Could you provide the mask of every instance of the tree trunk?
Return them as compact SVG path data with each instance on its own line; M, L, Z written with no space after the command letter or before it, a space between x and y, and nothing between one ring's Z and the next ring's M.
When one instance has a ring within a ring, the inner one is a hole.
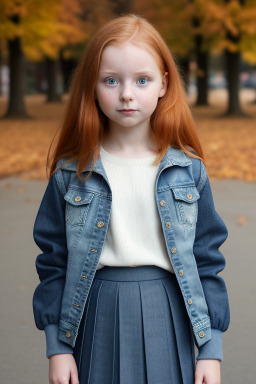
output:
M180 73L184 83L184 87L187 94L188 91L189 81L189 59L187 58L179 57L178 60L178 65L180 69Z
M3 118L27 118L31 117L27 114L24 101L25 91L25 62L23 53L21 47L21 43L20 38L16 38L8 41L9 55L10 82L9 89L9 95L8 106L7 111Z
M234 52L230 52L227 48L224 52L225 58L226 75L228 86L228 108L226 112L223 116L226 117L232 116L243 117L248 116L242 111L239 98L239 92L240 88L239 84L240 60L240 51ZM229 40L233 43L238 44L241 37L241 33L234 37L228 30L226 35L228 40ZM245 4L245 0L239 0L240 4L243 5ZM230 3L230 0L225 0L226 4Z
M46 64L47 80L48 84L47 95L47 102L60 102L61 100L61 96L58 92L57 87L58 64L58 60L54 60L50 58L46 57Z
M207 51L206 52L202 51L203 36L197 32L194 36L195 46L195 50L197 65L197 97L195 105L198 106L208 106L208 69L209 55ZM200 21L197 17L193 17L192 22L192 26L197 30L200 26Z
M239 84L239 72L240 56L240 52L231 52L225 49L225 56L226 74L228 86L228 108L224 116L247 116L242 110L240 105L239 94L240 87Z
M197 35L196 37L195 35L196 46L197 68L197 95L196 106L207 106L208 104L208 71L209 55L208 51L204 52L201 49L202 41L202 37L201 35Z
M71 81L72 76L77 64L77 61L73 59L64 59L63 55L61 53L60 57L61 71L62 72L63 84L64 93L68 93Z
M116 15L121 15L131 12L132 0L111 0L114 1L115 7L114 6L114 11Z
M4 94L3 93L2 77L2 70L3 58L1 48L1 44L0 47L0 95Z

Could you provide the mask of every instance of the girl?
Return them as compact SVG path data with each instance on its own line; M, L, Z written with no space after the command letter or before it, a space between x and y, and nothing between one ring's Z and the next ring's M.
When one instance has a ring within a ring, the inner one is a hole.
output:
M220 383L220 363L223 359L222 348L222 333L228 329L230 319L228 298L225 282L218 274L225 267L225 260L219 248L227 237L227 228L215 209L208 177L203 161L204 157L187 101L180 75L169 48L154 27L142 17L130 14L112 20L99 30L92 39L73 77L65 117L51 164L51 175L36 218L33 235L36 243L43 252L37 256L36 266L41 281L34 293L33 304L36 326L45 331L50 383L113 384ZM195 344L198 350L196 360L194 353Z

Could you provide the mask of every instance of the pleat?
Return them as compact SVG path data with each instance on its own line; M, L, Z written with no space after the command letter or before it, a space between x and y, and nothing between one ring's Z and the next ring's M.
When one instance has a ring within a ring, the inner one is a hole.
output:
M147 280L138 278L139 281L118 281L95 279L90 290L81 323L74 352L78 368L80 384L193 384L195 366L193 353L194 349L189 320L180 290L175 276L170 275L170 277L156 278Z
M122 283L119 288L119 323L120 367L120 383L131 384L137 383L142 384L146 384L147 382L145 363L144 336L142 326L142 313L139 283L137 282L129 282L127 283Z
M114 355L118 356L118 351L114 351L117 346L116 337L117 300L118 286L115 282L103 282L95 279L90 296L90 302L88 302L87 314L83 326L84 330L83 334L77 335L83 339L83 345L80 351L79 362L80 360L79 371L79 379L81 383L92 384L100 383L113 384L114 371L118 371L119 368L114 365L119 363ZM118 376L115 383L118 384Z
M172 320L173 328L172 335L175 335L176 341L171 345L175 345L177 349L177 354L182 377L182 383L187 384L192 384L194 381L195 364L194 357L194 347L190 325L189 318L185 306L184 300L180 290L176 288L179 283L170 279L161 279L166 292L169 302L169 307L171 311Z
M179 384L179 375L175 374L175 370L173 366L173 359L175 364L177 363L176 352L173 347L173 341L168 340L168 336L167 327L171 327L171 323L169 313L167 306L168 305L167 298L160 280L154 280L152 281L148 281L140 282L141 294L143 323L146 357L146 361L148 384L156 383L156 378L158 384L172 383Z
M84 355L84 348L83 350L85 339L85 331L88 318L87 317L90 308L90 310L92 310L92 306L90 307L90 306L92 295L92 289L89 293L86 306L84 312L80 325L80 326L74 350L74 355L77 365L78 371L80 374L81 368L81 364L84 371L85 363L86 358L85 360L86 355Z

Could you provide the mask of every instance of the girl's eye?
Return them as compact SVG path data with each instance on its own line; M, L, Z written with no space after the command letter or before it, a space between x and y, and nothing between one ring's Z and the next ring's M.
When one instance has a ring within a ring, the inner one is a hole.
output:
M114 85L116 81L114 78L109 78L105 80L107 81L106 82L111 85Z
M137 81L136 83L140 84L138 85L143 85L148 84L146 83L150 80L149 79L148 77L140 77ZM109 85L114 85L118 83L116 79L112 77L108 78L104 81Z
M149 79L147 78L149 77L140 77L138 80L139 84L142 85L146 84Z

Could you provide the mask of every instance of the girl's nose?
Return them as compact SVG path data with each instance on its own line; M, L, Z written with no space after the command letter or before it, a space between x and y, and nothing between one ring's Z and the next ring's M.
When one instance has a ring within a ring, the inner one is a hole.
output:
M127 84L126 86L123 86L120 92L120 100L127 101L129 101L134 99L134 97L132 93L131 86L130 88Z

